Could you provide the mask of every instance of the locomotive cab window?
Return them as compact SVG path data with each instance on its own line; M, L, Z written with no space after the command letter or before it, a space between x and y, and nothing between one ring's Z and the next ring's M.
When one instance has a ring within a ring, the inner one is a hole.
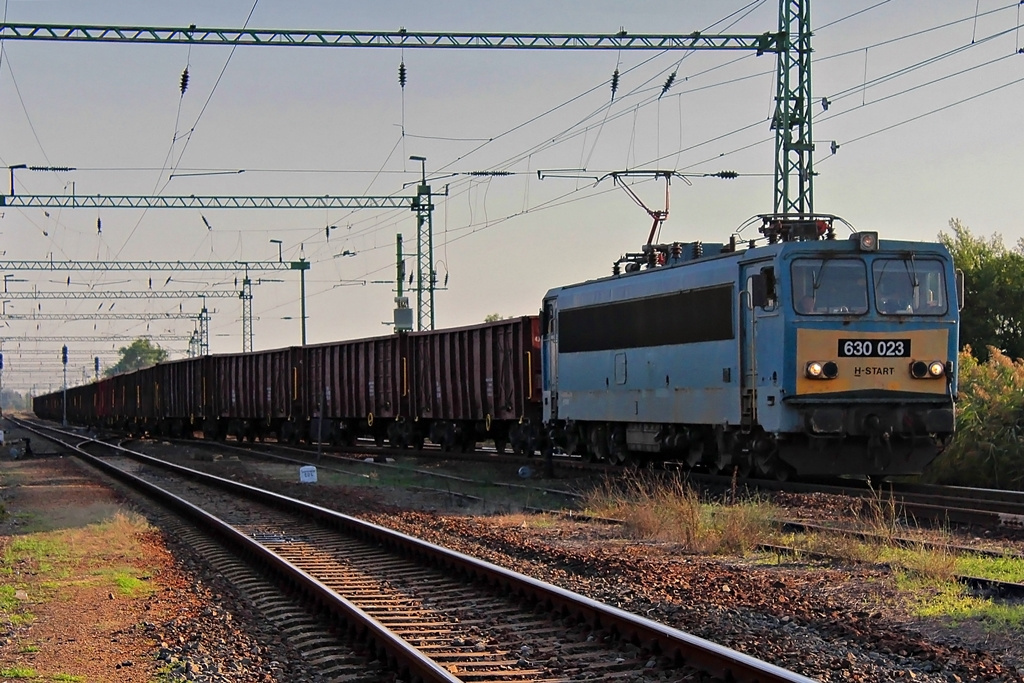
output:
M866 266L862 259L846 258L814 259L794 259L791 267L792 299L795 312L806 315L827 315L831 314L862 315L868 311L868 298Z
M875 305L879 313L886 315L944 315L947 311L946 288L942 261L932 259L917 259L913 255L903 258L879 258L872 263L872 273L875 295Z

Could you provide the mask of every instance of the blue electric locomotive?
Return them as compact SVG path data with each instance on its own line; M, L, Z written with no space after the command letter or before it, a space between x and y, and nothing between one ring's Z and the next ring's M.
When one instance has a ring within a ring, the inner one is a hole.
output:
M543 370L543 412L551 439L566 450L614 462L635 458L673 458L695 467L779 477L851 474L888 476L918 473L936 457L953 433L961 285L948 252L941 244L879 240L876 232L859 232L837 240L831 216L763 216L760 230L768 244L741 249L736 243L651 245L616 262L611 277L553 289L546 294L541 315Z

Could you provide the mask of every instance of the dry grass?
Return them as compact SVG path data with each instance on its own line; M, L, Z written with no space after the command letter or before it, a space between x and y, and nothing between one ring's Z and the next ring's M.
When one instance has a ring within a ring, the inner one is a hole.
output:
M755 499L738 501L728 505L702 500L680 477L667 481L651 482L636 480L628 482L608 482L590 493L586 500L587 513L624 520L628 533L635 538L674 542L693 552L745 554L775 535L772 520L775 511L768 503Z

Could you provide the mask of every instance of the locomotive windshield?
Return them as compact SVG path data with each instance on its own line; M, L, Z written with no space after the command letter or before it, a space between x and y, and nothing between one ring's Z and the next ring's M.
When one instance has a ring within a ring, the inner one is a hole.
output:
M791 270L793 303L797 312L810 315L841 314L854 315L865 314L868 310L866 266L862 259L848 258L813 259L794 259Z
M912 255L905 258L879 258L872 263L872 272L875 294L875 303L879 312L885 315L944 315L947 311L947 305L943 266L942 262L934 259L916 259Z

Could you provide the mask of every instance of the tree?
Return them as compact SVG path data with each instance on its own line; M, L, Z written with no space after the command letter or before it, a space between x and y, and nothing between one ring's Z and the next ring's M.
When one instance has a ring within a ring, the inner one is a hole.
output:
M484 321L485 323L496 322L504 319L503 315L496 313L492 313L485 316Z
M955 266L964 272L965 286L965 302L961 312L960 347L970 346L982 363L989 358L989 347L995 347L1011 358L1024 358L1024 242L1018 244L1015 250L1006 249L998 233L987 240L973 236L969 229L957 219L951 219L949 224L953 234L939 233L939 239L951 252Z
M927 475L928 481L946 484L1020 489L1024 488L1024 441L1019 437L1024 430L1024 358L1013 361L993 347L988 350L988 360L983 363L976 360L970 348L965 348L960 354L956 433L951 443L929 468Z
M143 338L138 338L130 346L119 348L120 359L117 363L106 370L103 376L108 377L154 365L167 359L168 353L157 345L152 344L150 340Z

